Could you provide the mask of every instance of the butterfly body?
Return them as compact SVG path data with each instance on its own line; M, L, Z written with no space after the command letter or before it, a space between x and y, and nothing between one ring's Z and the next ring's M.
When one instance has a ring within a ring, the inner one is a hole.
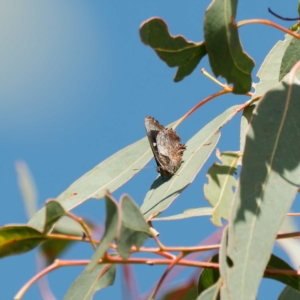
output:
M174 174L179 168L182 162L182 155L186 148L185 144L180 144L181 139L176 132L172 129L168 129L161 125L158 121L151 117L147 116L145 118L145 125L147 134L152 151L157 164L157 171L163 176L169 176Z

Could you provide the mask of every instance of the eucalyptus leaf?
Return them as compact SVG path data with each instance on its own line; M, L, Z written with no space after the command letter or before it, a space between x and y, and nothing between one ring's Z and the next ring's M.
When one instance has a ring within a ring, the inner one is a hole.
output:
M204 184L204 192L205 196L208 201L214 208L211 221L218 226L222 226L221 218L227 220L229 219L230 209L234 197L234 193L233 189L235 189L237 182L235 176L237 173L237 165L240 155L239 153L233 152L224 152L221 154L217 148L216 151L216 155L221 162L221 164L215 162L212 167L208 171L207 175L208 180L208 184Z
M46 239L45 236L34 228L24 225L8 225L0 228L0 258L11 255L19 254L27 252L33 249Z
M267 91L273 87L279 82L280 74L282 59L286 50L290 44L290 43L293 38L291 35L287 34L286 33L284 41L278 41L268 54L260 67L259 72L258 70L257 76L260 80L258 84L254 84L255 90L254 94L252 95L252 99L258 98L263 96Z
M165 217L155 218L151 220L154 221L161 221L176 220L189 218L193 217L204 216L211 216L213 211L213 208L209 207L200 207L202 208L197 208L185 210L183 213Z
M109 195L106 195L105 201L106 203L106 213L105 232L102 238L98 247L94 253L90 262L86 269L87 272L92 272L97 265L98 262L103 256L108 249L112 241L117 237L120 226L120 221L121 223L119 209L117 202Z
M252 82L251 73L254 66L254 62L243 50L239 39L238 30L234 23L234 19L236 14L237 0L230 0L226 1L220 0L214 0L210 5L206 11L204 26L205 45L208 53L210 64L215 76L221 76L227 79L227 83L233 83L233 93L240 94L244 94L250 91Z
M140 30L140 36L143 43L153 48L159 57L170 67L178 67L174 80L176 82L181 81L185 77L192 73L200 61L207 53L204 43L196 43L187 41L183 36L171 36L166 23L161 18L152 18L142 23Z
M121 257L126 260L129 256L131 247L135 245L138 249L141 247L151 234L150 235L149 227L140 211L138 206L134 203L132 199L126 195L124 195L121 200L120 204L122 213L122 226L120 234L117 240L118 251Z
M278 230L297 193L300 182L300 120L299 116L300 106L300 86L298 81L288 76L286 80L278 84L263 97L255 110L247 136L243 160L243 166L229 222L229 234L227 254L233 262L233 267L227 269L226 285L232 299L255 299L258 287L271 253Z
M93 295L98 291L107 287L113 285L115 279L116 269L116 265L111 265L105 273L98 279L99 275L107 265L97 265L92 272L84 271L80 275L73 283L64 298L64 300L82 299L87 300L93 299Z
M46 206L46 218L44 226L44 234L48 233L52 228L57 221L65 214L65 211L62 206L58 202L54 200L49 200L51 201L47 201Z
M75 181L71 186L56 198L56 199L66 211L70 210L91 198L100 199L104 197L107 190L113 192L125 183L145 166L153 156L149 145L148 138L144 138L121 150L99 164L94 168ZM43 230L45 221L45 208L41 208L27 224L40 230Z

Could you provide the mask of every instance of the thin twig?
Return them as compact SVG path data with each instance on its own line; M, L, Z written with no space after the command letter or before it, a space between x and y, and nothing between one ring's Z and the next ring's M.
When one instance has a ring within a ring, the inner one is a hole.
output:
M74 220L80 224L87 236L87 237L91 244L94 250L96 250L96 246L91 236L90 231L88 227L82 218L78 217L73 214L69 212L66 212L66 215Z
M280 30L289 34L298 39L300 39L300 35L299 35L292 31L286 28L279 25L268 20L258 19L249 19L251 20L247 20L241 21L237 23L237 27L240 27L244 25L251 24L262 24L274 27Z
M276 17L282 20L289 21L295 21L300 20L299 16L298 18L289 18L283 17L279 15L274 12L269 8L268 7L268 12L269 12Z
M171 270L184 256L184 252L181 252L173 261L168 267L158 282L153 292L149 298L149 299L154 300L156 296L161 285L168 274Z

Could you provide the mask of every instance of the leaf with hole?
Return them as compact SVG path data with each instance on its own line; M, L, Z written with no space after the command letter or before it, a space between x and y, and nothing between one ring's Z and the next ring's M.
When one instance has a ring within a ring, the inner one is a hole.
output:
M269 259L269 254L272 250L276 236L282 222L290 208L297 193L300 182L300 120L298 112L300 111L300 88L299 81L289 76L285 80L266 93L258 105L251 120L251 125L247 135L243 160L243 166L238 184L229 222L229 232L227 254L233 262L233 267L227 270L226 284L230 295L235 299L249 297L255 298L258 287Z

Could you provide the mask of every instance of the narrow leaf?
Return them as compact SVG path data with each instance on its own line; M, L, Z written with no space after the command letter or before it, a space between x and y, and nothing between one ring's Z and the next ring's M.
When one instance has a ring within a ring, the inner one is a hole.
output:
M54 200L49 200L51 201L47 201L46 206L46 218L44 228L44 234L48 233L52 228L57 221L65 214L65 210L63 208L58 202Z
M252 100L256 98L261 97L270 89L276 85L279 81L281 65L282 59L286 50L290 43L293 38L291 35L287 34L286 33L284 41L278 41L268 54L265 59L258 72L256 76L260 79L260 82L254 85L255 87L255 92L252 97Z
M200 61L207 53L204 43L199 43L189 42L182 36L171 36L168 30L167 24L161 19L157 18L153 18L146 21L141 25L140 32L140 36L143 43L152 47L160 58L170 67L178 67L174 80L176 82L181 81L185 77L192 73Z
M252 82L251 73L254 66L254 62L243 50L240 42L237 28L234 21L236 13L237 4L237 0L230 0L226 1L220 0L213 0L206 12L204 27L205 44L208 54L211 67L215 75L225 77L228 83L233 83L233 93L240 94L244 94L250 91Z
M236 110L240 106L233 106L214 119L203 128L186 143L187 149L184 153L182 158L183 162L180 168L173 176L166 179L159 176L157 178L153 183L150 190L147 194L141 207L141 211L146 219L151 219L155 217L170 206L171 204L177 197L193 180L202 167L206 160L207 160L218 141L220 134L216 132L235 115Z
M67 212L90 198L100 199L104 197L106 190L113 192L125 183L139 171L144 166L145 166L152 157L152 153L149 145L148 138L144 138L121 150L99 164L76 181L66 190L56 198ZM38 229L43 230L45 219L45 208L41 208L33 217L28 224Z
M19 254L27 252L34 248L46 239L43 234L35 229L25 225L8 225L0 228L0 258L11 255Z
M300 182L300 119L298 114L300 110L300 86L297 80L288 77L286 81L281 82L271 90L265 94L254 113L251 123L251 127L247 135L242 170L229 222L229 237L227 254L233 262L233 266L227 270L226 284L232 299L255 299L258 287L271 253L278 230L296 195Z
M140 211L139 207L135 204L131 198L126 195L121 198L122 222L122 226L120 234L117 240L118 251L121 257L126 260L129 256L131 247L135 246L139 249L144 243L148 238L150 234L149 228L143 216Z
M162 221L183 219L188 218L202 216L208 216L212 215L213 209L214 208L208 207L203 207L201 208L197 208L185 210L183 213L175 215L165 217L155 218L151 220L153 221Z
M223 152L221 155L218 149L216 149L216 156L218 157L222 164L214 163L212 167L208 171L207 175L208 180L208 184L204 184L204 192L205 196L208 201L214 208L212 216L212 222L218 226L222 226L221 218L228 220L229 218L230 209L234 196L234 190L237 182L235 176L233 176L237 174L237 165L240 154L233 152Z
M283 79L286 74L290 72L291 68L300 60L300 43L299 39L293 37L290 42L283 55L280 68L279 81ZM297 31L298 35L300 33L300 29L298 29Z
M35 183L31 173L26 163L22 161L20 161L16 163L16 167L18 178L18 182L19 188L25 205L26 213L29 220L33 215L34 215L37 210L37 191Z
M278 300L300 300L300 293L294 289L288 286L286 286L281 293L278 298Z
M63 300L83 299L87 300L92 299L94 294L98 291L107 287L113 285L115 279L116 269L116 265L111 265L105 273L99 278L98 278L101 273L106 266L107 265L97 265L93 271L89 272L85 270L74 282L68 291Z
M117 237L117 233L120 225L120 220L118 204L116 202L111 196L106 196L105 200L106 202L106 213L105 232L97 249L92 257L91 261L87 267L85 271L89 272L93 271L95 267L96 267L98 262L103 256L109 247L110 243Z

